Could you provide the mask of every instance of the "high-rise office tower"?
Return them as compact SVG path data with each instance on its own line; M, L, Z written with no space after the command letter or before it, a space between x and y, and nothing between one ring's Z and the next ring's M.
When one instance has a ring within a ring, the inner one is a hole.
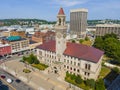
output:
M72 35L76 34L78 38L84 38L86 35L87 19L87 15L88 11L87 9L74 9L70 10L70 32Z

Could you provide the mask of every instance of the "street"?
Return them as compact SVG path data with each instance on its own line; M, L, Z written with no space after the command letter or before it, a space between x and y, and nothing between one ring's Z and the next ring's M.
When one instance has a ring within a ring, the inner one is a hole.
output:
M12 89L7 85L6 86L6 82L5 84L1 79L0 82L0 90L14 90Z
M18 79L12 75L1 69L0 70L0 76L2 74L6 76L6 78L9 78L13 80L14 81L10 84L17 90L34 90L32 88L24 83L20 80L21 81L17 82ZM12 89L11 88L11 90L12 90Z

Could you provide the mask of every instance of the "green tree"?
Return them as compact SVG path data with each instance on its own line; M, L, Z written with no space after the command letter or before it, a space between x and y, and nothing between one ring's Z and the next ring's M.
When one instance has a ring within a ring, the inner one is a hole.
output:
M35 59L34 62L34 64L39 64L40 63L39 60Z
M89 41L89 39L87 35L85 38L86 41Z
M115 66L112 70L116 73L118 73L119 75L120 71L117 67L116 68Z
M72 43L75 43L75 40L72 40Z
M118 55L120 51L117 50L120 50L119 44L120 45L118 42L119 42L117 39L113 38L109 37L111 38L106 38L104 41L105 45L104 48L106 55L112 58L116 58L116 55Z
M66 73L66 77L69 77L70 75L68 71Z
M29 57L27 60L29 64L33 64L34 62L33 58Z
M75 78L75 82L78 84L81 84L83 81L79 75Z
M35 54L31 54L29 57L28 63L29 62L31 64L36 63L34 64L39 64L39 62L36 56L33 55Z
M117 39L117 35L113 33L109 34L105 34L107 35L103 36L103 39L110 38L110 37L113 38Z
M95 42L93 46L102 50L103 50L104 45L104 41L103 40L101 37L96 37Z
M95 88L95 81L92 79L87 79L85 82L86 85L92 87L90 88Z
M22 57L23 61L26 61L28 59L24 56Z
M82 39L80 39L79 42L80 43L84 42L84 40Z
M95 90L105 90L105 87L103 79L99 79L96 83L95 88Z
M75 80L76 79L76 75L75 74L71 74L70 76L71 80Z
M113 34L106 34L105 36L101 37L96 37L95 42L93 46L102 50L106 52L104 53L109 57L114 59L114 61L118 61L116 62L120 63L120 41L118 40L116 35L112 33Z

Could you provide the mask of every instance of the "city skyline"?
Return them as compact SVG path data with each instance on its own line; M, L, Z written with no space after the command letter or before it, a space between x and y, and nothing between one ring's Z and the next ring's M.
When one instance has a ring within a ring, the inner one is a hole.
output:
M119 14L120 16L120 12L117 12L120 10L120 6L119 5L120 1L118 0L110 0L106 1L102 0L43 0L45 1L41 0L1 0L0 6L1 10L1 11L0 19L4 19L19 18L29 18L44 19L50 21L55 21L56 19L55 15L57 15L56 11L57 12L58 12L57 10L61 7L63 7L65 11L65 13L67 17L67 21L71 20L70 19L70 10L73 9L80 8L84 8L88 9L88 19L120 19Z

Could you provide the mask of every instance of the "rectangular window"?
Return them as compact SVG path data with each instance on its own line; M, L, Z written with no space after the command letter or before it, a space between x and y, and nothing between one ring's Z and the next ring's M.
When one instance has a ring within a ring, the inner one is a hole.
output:
M67 69L69 69L69 66L67 66Z
M75 67L74 70L75 71L76 71Z
M87 64L85 64L85 69L87 69Z
M60 58L58 58L58 61L60 61Z
M74 62L74 65L76 65L76 62Z
M69 63L69 60L67 60L67 63Z
M90 70L91 66L90 64L85 64L85 69Z
M90 70L91 65L89 63L88 66L88 70Z
M90 74L91 73L88 73L88 77Z
M66 66L67 65L64 65L64 69Z
M72 65L72 60L71 63Z

